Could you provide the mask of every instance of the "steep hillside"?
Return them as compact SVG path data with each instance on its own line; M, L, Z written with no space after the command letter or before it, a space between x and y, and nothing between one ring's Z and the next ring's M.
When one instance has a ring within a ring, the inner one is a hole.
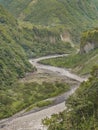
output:
M17 22L14 17L9 14L1 5L0 7L0 89L1 89L5 86L7 87L11 85L13 82L19 78L24 76L26 72L30 71L32 68L30 64L29 64L25 53L21 46L18 44L18 40L19 40L17 36L18 34L17 26Z
M97 25L98 25L98 1L96 0L85 0L87 1L79 0L75 0L71 1L67 0L60 0L62 1L56 0L49 0L51 1L43 0L27 0L29 1L23 0L22 1L10 0L6 1L0 0L1 3L11 12L17 17L22 20L27 21L29 21L37 25L44 25L49 27L53 27L55 26L61 28L60 30L63 28L62 32L63 31L67 31L71 34L71 38L76 42L79 41L81 32L89 28L91 28Z
M93 67L92 76L87 82L82 83L78 89L75 94L74 94L68 99L67 104L67 110L63 112L58 115L53 115L51 119L47 119L43 121L44 124L48 126L48 130L81 130L98 130L98 101L97 103L98 95L98 66Z
M28 24L25 22L20 22L19 25L19 29L21 42L20 43L22 47L23 47L27 54L29 58L33 57L46 55L57 54L68 53L74 50L74 49L70 43L71 43L70 40L65 38L66 40L67 41L61 40L61 39L60 35L57 29L56 28L52 28L52 29L42 26L36 26L29 23Z

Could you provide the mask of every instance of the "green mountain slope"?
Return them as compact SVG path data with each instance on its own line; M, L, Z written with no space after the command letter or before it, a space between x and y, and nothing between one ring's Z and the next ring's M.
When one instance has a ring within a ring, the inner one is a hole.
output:
M80 1L75 0L71 1L67 0L49 0L51 1L43 0L27 0L29 1L23 0L22 1L10 0L6 1L0 0L1 3L11 12L17 17L21 19L21 20L28 21L37 25L43 25L51 27L57 26L55 27L60 27L62 26L64 30L69 32L70 33L72 38L75 42L78 41L79 41L81 32L87 29L98 25L98 1L96 0L85 0L87 1L79 0Z
M26 72L30 71L32 67L31 66L28 62L26 55L24 51L20 45L18 43L18 36L17 38L18 33L17 26L17 22L14 17L9 14L1 5L0 7L0 89L4 87L5 86L9 86L17 79L24 76Z
M20 43L21 45L24 49L29 57L41 56L46 55L57 54L68 53L74 50L74 47L73 49L70 43L70 41L62 41L60 36L59 33L56 28L52 29L45 27L32 25L32 23L30 27L29 28L30 22L29 24L22 22L24 23L20 23L20 27L19 32L21 32L20 34L21 38L20 36L21 41Z

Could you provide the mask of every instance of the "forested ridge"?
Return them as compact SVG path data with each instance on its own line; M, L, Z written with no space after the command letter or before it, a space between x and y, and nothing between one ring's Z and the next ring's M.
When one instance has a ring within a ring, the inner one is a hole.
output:
M89 29L97 26L98 24L97 22L98 18L98 1L96 0L85 0L87 1L79 0L72 0L74 1L66 0L49 0L51 1L43 0L31 0L25 1L27 0L18 1L18 2L15 0L7 0L6 2L2 0L0 0L1 4L3 4L13 15L21 20L26 21L28 21L36 25L42 25L46 26L50 28L54 28L54 27L58 28L60 34L61 29L64 32L69 32L70 34L71 39L76 43L78 43L80 39L81 35L82 32Z
M14 17L9 14L1 5L0 8L0 88L1 88L5 86L10 86L16 79L24 76L26 72L31 71L33 71L33 67L28 62L27 57L23 49L19 44L18 30L17 25L18 24Z

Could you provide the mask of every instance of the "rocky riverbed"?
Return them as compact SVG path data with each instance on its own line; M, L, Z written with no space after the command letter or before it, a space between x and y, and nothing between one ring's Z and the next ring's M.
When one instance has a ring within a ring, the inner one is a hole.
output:
M58 57L62 56L66 56L64 55L54 55L56 56L51 56L43 57L35 59L30 59L30 63L35 66L36 66L37 70L37 71L41 71L42 69L42 73L47 72L47 74L51 72L52 76L54 73L56 74L60 77L63 77L63 81L64 79L64 78L69 80L70 83L70 79L76 82L74 83L76 84L72 84L71 89L71 90L61 95L56 97L52 100L54 100L54 105L53 105L49 107L44 107L43 109L39 109L34 111L31 111L27 113L18 115L19 116L14 116L10 118L0 121L0 128L1 126L0 130L46 130L48 129L44 126L43 126L41 121L48 116L49 117L53 114L58 113L64 110L65 108L66 110L65 102L70 95L75 92L75 91L81 82L87 80L87 79L80 77L77 75L73 74L68 70L64 68L64 69L62 68L45 65L42 65L38 63L40 60L45 59ZM77 81L77 85L76 83Z

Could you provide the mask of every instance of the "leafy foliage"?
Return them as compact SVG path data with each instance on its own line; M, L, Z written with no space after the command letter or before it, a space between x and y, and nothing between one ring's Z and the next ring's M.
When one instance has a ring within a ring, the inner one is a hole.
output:
M86 44L88 44L88 42L92 42L90 43L95 45L94 46L93 50L91 50L87 53L82 53L72 54L66 57L55 58L53 59L44 60L40 61L40 63L47 64L49 64L55 66L70 68L74 69L74 72L76 72L80 74L86 74L90 73L92 67L96 65L97 63L98 65L98 30L97 28L92 30L91 30L84 33L83 34L82 38L81 39L80 52Z
M51 119L47 118L44 120L43 121L44 124L48 126L48 130L81 130L97 130L98 128L98 101L97 103L98 95L98 66L96 66L95 68L94 66L92 73L92 77L86 82L82 83L78 89L75 94L74 94L68 99L67 104L67 110L63 112L58 115L54 115L50 118Z
M8 0L5 2L4 0L0 0L1 3L12 13L17 17L21 19L21 20L28 21L35 24L36 25L42 25L50 27L57 27L57 28L62 26L63 27L63 31L67 31L71 34L72 38L75 42L78 42L80 38L81 32L85 30L90 28L95 27L98 25L98 1L96 0L85 0L87 1L79 0L75 0L71 1L67 0L49 0L51 1L43 0L23 0L19 1L13 0ZM59 32L61 30L60 28Z
M93 49L98 48L98 28L95 28L95 29L87 31L82 34L81 43L80 49L81 53L85 53L85 49L84 49L87 44L89 43L93 45Z
M61 39L59 35L59 33L56 29L56 28L51 30L51 29L45 27L32 25L31 27L27 27L29 26L29 22L27 26L26 22L25 25L23 24L22 23L20 31L22 34L21 43L20 43L22 47L23 47L27 54L29 58L40 56L46 55L57 54L68 53L73 51L76 49L72 48L72 47L70 43L68 43L61 41Z
M55 30L51 31L46 28L38 28L34 26L28 27L28 23L26 23L26 27L23 26L25 25L20 25L17 20L0 5L0 118L2 118L10 116L28 106L32 103L30 99L30 103L27 98L29 98L29 93L26 97L26 93L22 94L23 89L21 90L19 88L17 83L19 78L23 78L24 77L26 73L35 71L35 67L33 67L29 62L27 57L31 58L37 56L44 55L48 54L61 53L65 52L65 49L68 52L66 48L69 48L69 50L73 50L69 43L64 43L59 39L58 32L57 34ZM55 92L53 94L51 88L51 94L50 96L54 96L59 93L63 91L62 89L57 89L54 87ZM38 96L40 97L38 100L42 98L43 99L47 97L41 95L39 90L38 92ZM26 85L20 85L19 83L20 88L24 86L24 91L26 91ZM34 89L35 93L37 92L36 88L35 90ZM33 85L31 84L30 86L34 86L34 83ZM35 98L33 102L36 102ZM62 43L63 44L58 44L58 43ZM41 105L40 103L37 105ZM50 97L49 96L47 93L48 97ZM43 88L45 92L45 89ZM31 91L31 90L32 89L28 90ZM19 98L20 96L21 100Z
M28 110L30 109L32 105L35 106L40 107L51 104L51 102L46 102L42 101L44 100L51 97L57 96L57 95L65 92L69 90L70 88L68 84L58 82L52 83L44 82L41 84L39 84L35 82L30 82L32 83L16 83L12 86L14 87L6 88L0 91L0 118L4 118L10 116L23 109L29 107Z
M71 68L73 71L74 72L82 75L87 74L89 74L93 66L98 64L98 49L97 49L95 50L94 50L86 54L73 54L66 57L58 58L51 59L45 60L40 61L40 63L50 65L66 68Z
M26 55L24 51L20 45L18 43L18 36L17 38L18 33L17 26L17 22L14 17L9 14L1 5L0 8L0 89L1 89L6 86L8 87L9 86L15 81L19 78L23 77L25 74L27 72L32 70L33 72L33 67L28 63Z
M69 90L69 86L65 84L61 83L56 83L52 84L43 82L45 83L40 84L36 83L19 83L16 81L20 78L24 77L25 73L30 71L34 71L34 68L28 63L27 58L28 57L30 58L39 56L52 54L59 53L67 53L73 51L73 49L70 44L71 43L66 43L61 41L61 35L68 31L73 41L77 42L79 41L81 32L87 29L98 25L98 0L93 0L89 1L89 0L84 1L80 0L75 0L71 1L67 0L49 0L51 1L43 0L20 0L22 1L11 0L3 1L5 0L0 0L1 3L14 14L15 18L16 17L20 19L18 21L1 6L0 7L0 118L4 118L10 116L26 107L31 106L32 108L32 104L39 106L43 106L49 103L41 101L49 97L55 96L65 91ZM98 92L97 88L98 84L97 79L97 67L93 71L93 77L87 82L82 84L80 88L75 95L69 99L68 104L69 112L64 112L59 115L54 115L53 120L49 119L48 121L49 129L58 130L68 129L83 130L97 129L98 127L96 122L98 122L98 117L95 115L98 115L97 92ZM83 73L86 71L86 73L89 72L88 65L91 64L90 67L94 65L94 61L98 61L98 56L93 57L97 52L97 50L91 53L82 56L78 55L70 56L64 59L63 58L56 62L56 65L65 66L65 65L76 69L78 65L82 68L79 71L86 67L85 71ZM85 63L84 62L89 59L91 60L87 62L81 67L81 63ZM78 117L76 116L78 112Z
M34 27L29 28L26 23L26 27L23 26L25 25L20 25L16 19L12 16L1 6L0 7L0 89L5 86L8 86L12 85L13 82L20 78L24 77L26 72L33 71L34 71L34 69L27 60L28 57L31 58L36 56L52 54L59 53L69 52L69 51L67 51L68 46L70 51L71 51L73 50L70 44L65 43L61 42L61 41L57 33L53 31L49 31L49 30L45 28L46 29Z

